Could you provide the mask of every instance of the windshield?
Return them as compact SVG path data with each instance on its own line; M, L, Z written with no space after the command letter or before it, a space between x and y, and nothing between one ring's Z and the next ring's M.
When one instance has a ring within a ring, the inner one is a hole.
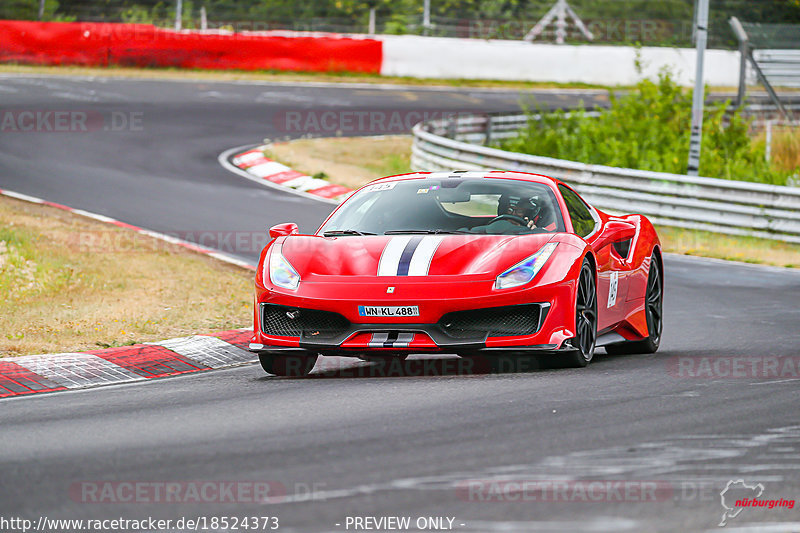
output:
M508 179L464 178L446 178L442 179L417 179L378 183L365 187L345 202L318 232L328 236L351 235L378 235L400 233L516 234L564 232L564 223L552 189L544 184Z

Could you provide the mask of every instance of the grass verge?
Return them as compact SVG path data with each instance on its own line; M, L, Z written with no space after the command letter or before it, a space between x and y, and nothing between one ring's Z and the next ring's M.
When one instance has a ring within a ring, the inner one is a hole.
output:
M558 88L563 89L606 89L606 86L579 83L532 82L495 80L418 78L409 77L383 76L378 74L271 71L212 70L165 68L139 68L111 66L106 67L56 66L46 66L7 64L0 64L0 73L21 74L102 77L113 77L139 79L172 79L228 81L301 82L338 83L361 83L424 86L440 86L458 88L469 87L488 88L529 89Z
M376 137L343 137L319 139L303 139L272 144L266 155L306 174L325 178L335 183L355 189L368 182L383 176L410 172L410 158L412 138L408 134Z
M332 182L354 188L382 176L410 172L411 136L388 136L382 137L307 139L271 145L268 156L310 175L324 173ZM752 237L741 237L687 229L659 226L658 231L666 252L793 268L800 268L800 245L785 243Z
M82 351L159 340L200 332L211 332L247 326L252 312L250 298L252 273L193 252L132 232L90 220L58 209L0 197L0 291L4 296L0 306L0 356Z

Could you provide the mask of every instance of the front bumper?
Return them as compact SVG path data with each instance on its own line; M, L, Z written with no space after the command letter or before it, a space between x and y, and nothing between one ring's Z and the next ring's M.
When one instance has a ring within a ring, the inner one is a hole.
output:
M250 346L251 351L264 354L297 354L358 355L368 353L436 353L466 355L501 353L542 353L573 349L565 342L574 336L574 282L564 281L557 284L529 287L521 290L482 292L472 283L439 284L428 298L408 297L413 294L431 294L432 290L412 290L407 286L391 297L386 294L386 282L376 286L361 286L350 291L339 286L338 297L328 294L321 298L286 291L266 290L257 291L257 303L255 317L255 333ZM462 332L456 335L441 321L456 313L534 305L540 306L539 322L533 333L517 335L506 333L495 335L485 332ZM306 328L289 335L268 334L264 329L264 305L337 314L344 319L339 330L321 331ZM393 306L417 305L420 310L420 317L359 317L358 307L362 305ZM342 299L341 294L351 295Z

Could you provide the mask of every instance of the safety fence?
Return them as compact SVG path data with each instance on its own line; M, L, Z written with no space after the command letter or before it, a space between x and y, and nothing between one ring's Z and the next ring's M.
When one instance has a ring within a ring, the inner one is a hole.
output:
M754 59L758 64L764 75L773 87L779 87L800 88L800 50L781 49L781 50L766 50L755 50L753 53ZM755 82L755 75L750 76Z
M412 167L418 170L466 169L471 170L498 169L537 173L560 179L573 186L591 203L601 209L612 212L644 214L657 224L741 235L747 235L796 243L800 243L800 188L602 166L505 151L485 146L496 140L515 136L529 119L523 114L477 115L453 116L417 124L413 130Z
M80 22L37 22L0 20L0 62L47 65L162 67L201 69L229 69L367 73L417 78L488 79L616 85L633 85L643 76L655 77L661 69L668 68L675 72L675 81L686 86L692 85L696 51L688 48L564 45L514 41L442 38L411 35L346 35L331 33L279 31L234 31L229 29L189 30L178 31L145 24ZM727 50L708 50L705 80L709 85L730 86L737 83L738 53Z

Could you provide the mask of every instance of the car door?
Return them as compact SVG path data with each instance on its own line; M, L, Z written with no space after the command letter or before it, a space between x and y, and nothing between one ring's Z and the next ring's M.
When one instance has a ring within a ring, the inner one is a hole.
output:
M623 319L623 305L627 296L627 267L625 259L620 255L611 242L603 238L602 224L598 215L576 192L563 184L559 184L559 188L565 203L575 233L586 240L593 250L597 263L597 294L598 316L598 331L613 325Z

